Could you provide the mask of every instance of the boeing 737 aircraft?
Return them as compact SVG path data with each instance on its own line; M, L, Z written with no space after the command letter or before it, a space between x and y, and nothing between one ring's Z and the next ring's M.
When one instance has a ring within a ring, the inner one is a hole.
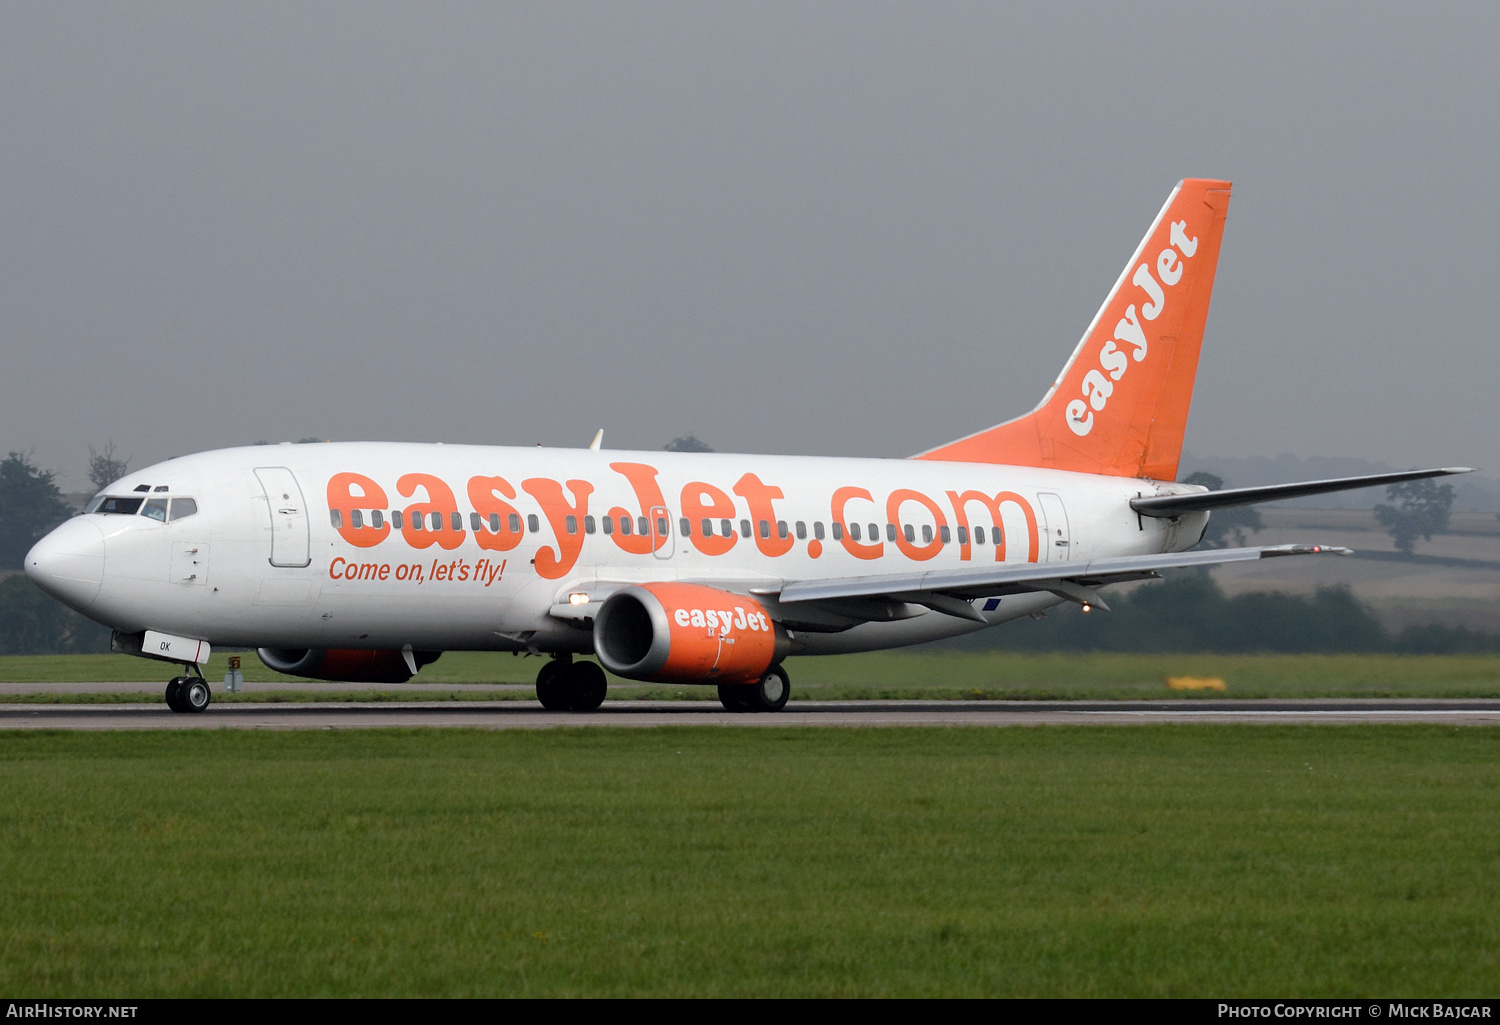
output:
M1230 192L1228 182L1189 179L1175 187L1055 382L1033 412L911 458L900 460L605 451L598 444L574 450L390 443L354 443L234 448L168 460L121 478L30 550L24 568L40 588L113 630L114 650L181 664L165 695L176 712L203 712L212 696L200 668L213 645L252 646L275 671L326 680L403 682L448 649L513 651L551 656L537 675L537 697L550 709L593 710L606 696L604 667L624 678L715 686L726 709L779 711L790 693L784 658L888 648L963 634L1034 614L1065 601L1107 608L1096 592L1104 584L1149 578L1168 568L1345 550L1312 545L1195 551L1212 509L1460 472L1443 469L1215 492L1175 482Z

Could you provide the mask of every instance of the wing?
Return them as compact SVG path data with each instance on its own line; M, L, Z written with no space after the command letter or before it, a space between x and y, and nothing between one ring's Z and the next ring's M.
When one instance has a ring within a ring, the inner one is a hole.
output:
M1080 604L1108 609L1095 590L1108 584L1156 577L1161 570L1290 556L1321 554L1351 555L1350 549L1330 546L1286 545L1117 557L1051 564L1004 564L960 569L792 582L778 588L752 588L752 593L775 596L782 606L821 606L835 616L874 619L905 618L899 615L879 614L878 607L892 603L910 603L981 623L989 623L970 603L977 598L1044 590ZM868 618L857 614L860 602L873 603Z
M971 603L974 599L1031 592L1049 592L1079 604L1109 610L1096 589L1108 584L1155 578L1164 570L1288 556L1323 554L1351 555L1351 549L1322 545L1281 545L1118 557L1057 563L994 564L969 568L800 581L742 580L707 578L688 581L775 600L790 626L814 631L846 629L861 622L890 622L922 614L915 605L986 625L991 624ZM630 581L597 580L569 585L579 602L561 596L549 609L550 616L587 626L610 593L630 585Z

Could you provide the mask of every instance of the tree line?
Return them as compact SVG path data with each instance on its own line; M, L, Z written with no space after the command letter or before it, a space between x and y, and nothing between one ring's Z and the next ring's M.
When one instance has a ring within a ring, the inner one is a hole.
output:
M109 650L109 630L71 610L35 587L22 571L25 554L42 537L78 511L56 486L56 472L38 467L28 454L11 451L0 464L0 571L10 571L0 582L0 654L58 654L104 652ZM89 480L98 491L128 472L128 459L117 458L112 442L101 451L89 447Z
M1227 596L1206 573L1187 572L1158 584L1145 585L1128 594L1106 594L1111 610L1086 613L1073 604L1053 609L1040 621L1025 620L941 643L968 650L1268 653L1373 653L1424 654L1500 653L1500 635L1432 624L1409 627L1389 633L1346 587L1324 588L1307 597L1269 591ZM55 654L109 651L109 630L71 611L37 589L24 575L14 574L0 581L0 654Z
M1500 652L1500 635L1435 624L1411 625L1398 632L1386 631L1375 616L1344 586L1321 588L1310 596L1260 591L1227 596L1211 576L1201 571L1182 571L1160 583L1148 584L1126 593L1104 593L1111 611L1087 611L1070 604L1049 610L1040 621L1022 621L942 643L947 646L973 650L1217 653L1353 653L1448 654Z

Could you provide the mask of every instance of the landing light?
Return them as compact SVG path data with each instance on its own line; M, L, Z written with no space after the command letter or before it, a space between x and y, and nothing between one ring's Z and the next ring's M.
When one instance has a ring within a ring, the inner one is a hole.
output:
M1082 603L1082 611L1085 613L1091 612L1092 606L1087 603Z
M588 594L580 592L576 592L569 595L568 600L571 605L580 605L589 603L590 599Z

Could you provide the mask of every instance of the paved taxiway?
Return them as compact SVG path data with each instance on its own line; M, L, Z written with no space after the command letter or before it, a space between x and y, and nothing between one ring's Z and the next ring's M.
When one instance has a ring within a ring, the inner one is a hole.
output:
M1017 726L1045 724L1087 725L1203 722L1253 724L1322 723L1432 723L1500 726L1500 701L1484 700L1368 700L1127 702L794 702L778 715L727 713L715 701L609 702L596 713L554 714L529 701L387 703L217 704L201 714L176 714L163 705L0 705L0 729L328 729L410 727L451 727L501 729L594 726L640 727L706 725L746 727L847 726Z

